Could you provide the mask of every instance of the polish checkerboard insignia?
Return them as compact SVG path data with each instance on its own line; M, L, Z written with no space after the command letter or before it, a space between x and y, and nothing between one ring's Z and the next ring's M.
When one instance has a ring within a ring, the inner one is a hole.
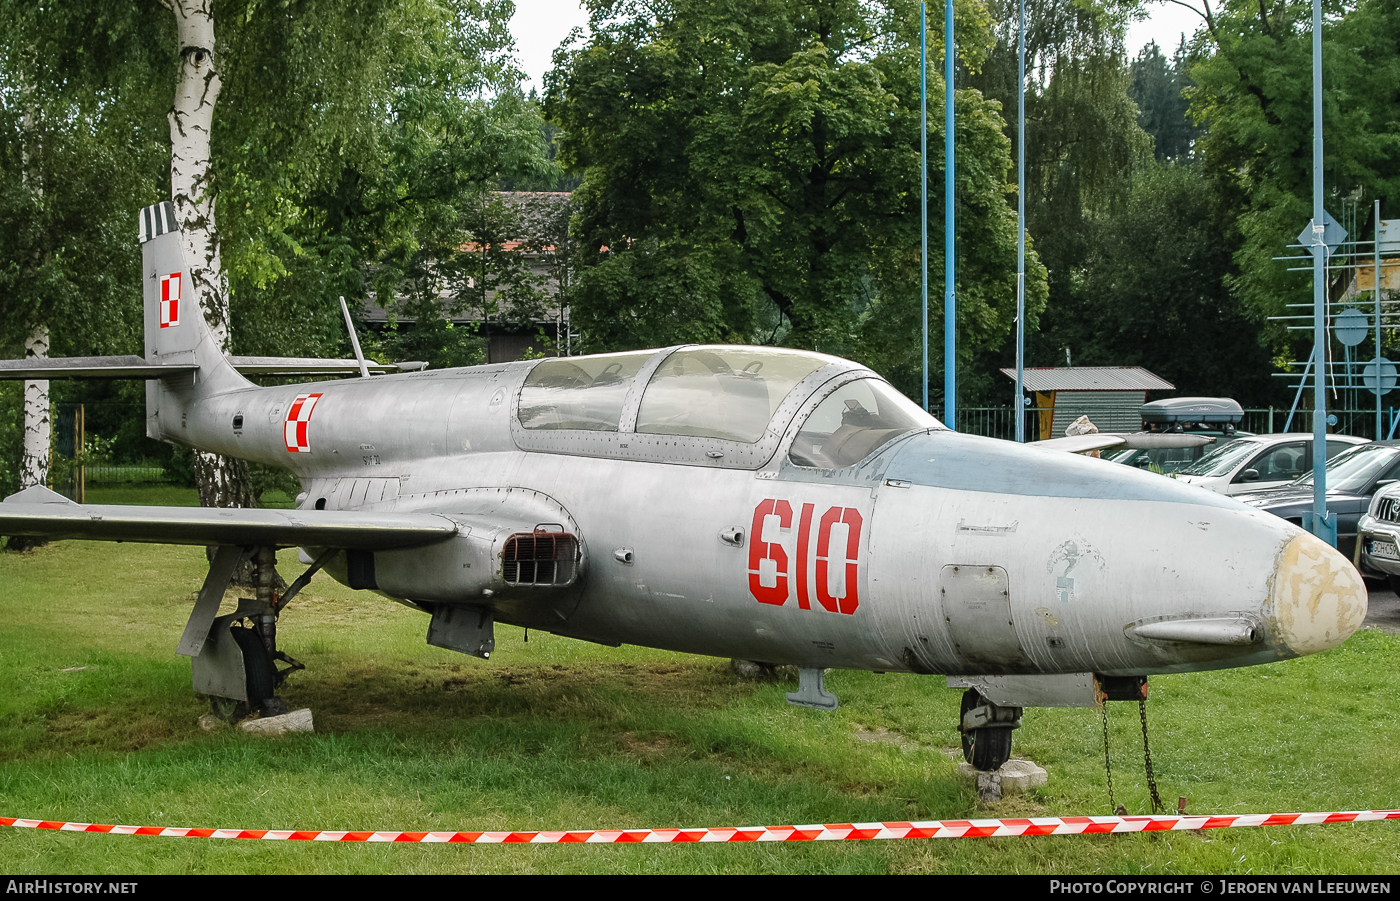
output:
M311 451L308 434L309 422L316 404L322 395L317 393L298 395L288 410L284 423L284 440L287 451L293 453L307 453Z
M159 327L163 329L180 325L179 313L182 277L180 273L173 273L160 277Z

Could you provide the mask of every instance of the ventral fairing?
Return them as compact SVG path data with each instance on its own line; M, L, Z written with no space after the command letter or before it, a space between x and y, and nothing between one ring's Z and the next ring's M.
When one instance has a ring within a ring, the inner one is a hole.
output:
M1320 651L1345 641L1366 616L1366 592L1353 566L1331 547L1287 522L1199 488L1072 453L953 433L864 366L826 355L769 347L691 346L270 387L253 386L217 348L194 304L176 233L143 228L146 355L121 361L119 376L147 378L147 432L154 438L290 469L304 486L295 510L232 510L78 505L44 489L28 489L0 503L0 533L218 546L178 651L192 657L195 684L227 715L272 704L280 681L299 665L276 645L276 621L313 571L322 568L351 588L373 590L425 612L429 643L484 658L493 654L496 621L612 645L624 643L799 667L803 678L793 703L834 708L821 676L828 667L937 675L966 691L960 725L969 759L983 770L1001 766L1024 706L1082 706L1145 695L1146 676L1265 663ZM257 566L259 591L233 615L216 615L231 573L245 556ZM101 375L105 363L5 363L6 378ZM273 571L275 549L297 547L309 571L279 594Z

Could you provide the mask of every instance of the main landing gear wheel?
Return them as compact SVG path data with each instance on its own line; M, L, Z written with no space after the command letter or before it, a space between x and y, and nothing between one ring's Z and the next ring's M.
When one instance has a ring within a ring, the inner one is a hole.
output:
M269 716L284 714L287 710L283 702L275 694L278 684L293 670L303 668L301 664L280 653L276 657L293 663L293 667L279 673L272 656L268 652L257 629L235 626L228 627L228 633L241 653L244 678L244 695L248 700L209 695L213 714L224 722L235 723L254 713Z
M227 631L234 639L234 643L244 654L244 675L248 683L248 708L265 710L271 703L280 707L281 702L276 700L277 688L277 668L262 642L262 635L250 628L231 628Z
M967 689L962 697L959 729L962 736L962 746L965 759L978 771L997 771L1010 757L1012 742L1012 726L1008 724L967 729L962 724L968 713L984 705L995 707L974 689Z

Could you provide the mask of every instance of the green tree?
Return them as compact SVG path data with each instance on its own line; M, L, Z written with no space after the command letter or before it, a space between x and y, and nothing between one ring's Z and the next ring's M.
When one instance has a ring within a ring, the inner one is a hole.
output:
M556 57L545 106L563 130L559 156L585 177L574 198L582 265L572 297L574 321L589 348L635 347L689 341L773 342L857 355L891 375L906 391L918 395L919 173L918 4L907 2L865 4L847 0L669 3L660 15L647 3L593 2L589 39ZM1014 304L1014 218L1007 205L1008 146L996 108L974 91L959 91L957 98L959 241L959 321L964 355L1008 332ZM976 2L959 4L960 60L978 65L987 46L987 10ZM931 71L930 204L941 206L941 83ZM941 251L929 259L934 279L942 268ZM1038 282L1032 281L1031 310L1038 309ZM931 70L941 55L934 38Z
M1144 47L1131 65L1131 82L1128 93L1139 109L1139 126L1154 138L1154 158L1159 161L1183 161L1191 156L1194 143L1204 131L1188 118L1189 103L1183 92L1195 86L1187 72L1189 62L1184 36L1171 61L1164 56L1155 41Z
M135 210L173 194L201 307L233 352L315 354L342 349L337 294L362 299L371 289L390 301L414 264L460 247L471 198L504 174L547 176L538 114L513 87L518 78L510 62L509 0L311 0L274 4L245 0L85 0L40 6L3 0L5 100L13 122L33 121L10 98L46 91L65 98L54 123L91 123L124 111L136 141L157 141L166 155L167 172L136 184L90 166L99 201L123 210L121 227L107 231L108 251L140 259L131 237ZM204 473L201 498L216 504L247 502L247 480L230 464ZM137 163L118 129L93 136L116 165ZM13 204L40 195L15 188L8 184ZM26 158L20 141L11 141L14 158ZM139 300L139 277L126 281ZM113 332L104 320L93 335Z
M1204 7L1194 47L1198 60L1190 72L1198 86L1190 91L1192 116L1208 129L1198 143L1207 170L1237 212L1242 244L1234 256L1238 271L1229 284L1256 316L1282 314L1287 303L1309 302L1311 274L1291 272L1273 257L1299 252L1286 249L1312 217L1312 70L1310 4L1302 0L1228 0L1219 8ZM1400 7L1389 0L1330 2L1324 3L1323 45L1324 205L1336 213L1343 197L1369 210L1374 199L1382 200L1383 214L1393 215L1400 198L1400 107L1394 85L1400 84ZM1335 271L1329 290L1333 298L1345 289L1350 273ZM1288 346L1287 334L1278 329L1272 336L1278 350ZM1369 221L1354 238L1371 239Z
M303 3L278 9L261 8L226 39L229 70L214 147L229 235L228 267L236 317L235 345L252 353L347 352L336 297L363 298L371 294L387 308L415 304L428 291L454 293L456 259L487 194L502 176L546 178L553 172L545 153L538 109L519 94L508 26L515 5L507 0L380 0L349 5ZM422 314L441 320L444 312L429 304Z
M1248 406L1273 402L1270 355L1260 342L1260 327L1227 288L1235 245L1230 218L1199 166L1157 162L1138 169L1124 202L1114 213L1095 221L1074 315L1060 320L1046 338L1056 347L1072 346L1077 365L1141 365L1173 383L1181 395L1230 395Z
M161 180L163 113L170 103L139 82L139 66L113 64L114 81L128 86L115 91L113 82L96 77L94 66L73 65L75 53L62 38L75 26L73 11L13 2L0 3L0 215L8 225L0 237L0 345L9 356L139 351L140 292L139 253L131 236L131 210L123 207L123 199ZM47 381L28 382L24 385L21 485L43 484L48 480L50 394ZM110 50L124 39L113 35L104 45L91 48L92 54L108 63L127 56ZM99 9L97 26L121 33L121 16ZM151 36L134 36L130 42L137 54L152 52Z
M1127 93L1130 83L1122 43L1127 23L1141 4L1136 0L1031 0L1026 5L1026 124L1025 201L1027 230L1048 273L1048 296L1043 317L1028 320L1027 355L1036 365L1054 365L1063 360L1063 346L1055 335L1064 324L1074 328L1082 315L1079 293L1093 247L1096 223L1125 200L1133 171L1150 158L1150 137L1138 126L1138 109ZM1001 103L1009 137L1014 138L1017 97L1017 0L990 0L996 42L982 70L972 82ZM979 369L986 372L1009 364L1013 348L999 346Z

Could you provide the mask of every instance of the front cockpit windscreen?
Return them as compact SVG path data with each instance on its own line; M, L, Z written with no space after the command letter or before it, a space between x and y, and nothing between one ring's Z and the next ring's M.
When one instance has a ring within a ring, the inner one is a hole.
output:
M876 379L859 379L837 389L819 404L804 423L795 438L789 456L791 462L798 466L828 469L843 468L857 463L891 440L913 429L939 428L941 423L886 383Z
M635 431L642 433L712 438L752 444L760 440L779 405L801 380L832 360L819 355L783 349L720 346L680 350L671 354L653 375L642 398Z
M532 369L521 390L518 421L527 429L570 429L600 431L617 431L625 400L636 374L652 355L652 350L542 361Z

